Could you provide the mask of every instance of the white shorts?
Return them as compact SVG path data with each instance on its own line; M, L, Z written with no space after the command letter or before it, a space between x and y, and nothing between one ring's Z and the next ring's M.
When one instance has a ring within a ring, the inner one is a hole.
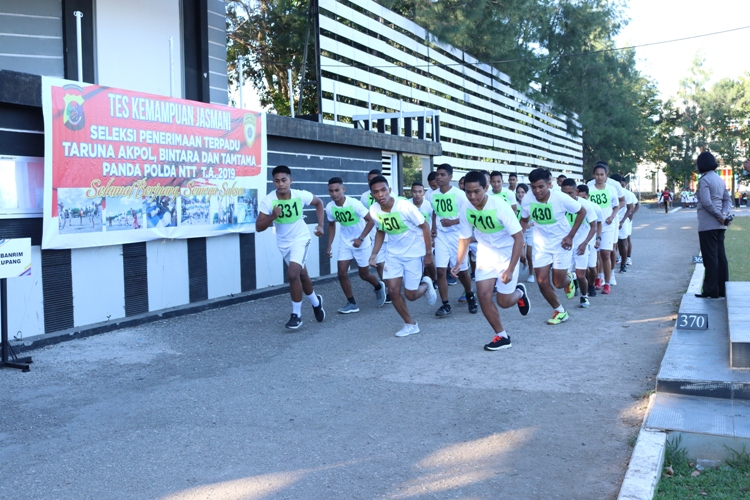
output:
M618 231L618 239L625 239L631 235L632 231L632 222L628 217L623 223L622 227Z
M516 287L520 270L520 265L516 266L511 281L505 285L500 278L502 273L509 267L512 251L512 247L506 249L498 250L484 246L478 249L477 264L475 274L477 282L496 278L495 289L499 294L512 294Z
M396 278L403 278L403 283L406 290L417 290L421 281L423 274L423 257L403 260L396 257L386 256L383 278L385 280Z
M597 260L598 254L598 250L594 247L595 243L593 241L588 244L588 259L587 263L589 268L596 268L598 259Z
M372 249L369 245L365 247L355 248L348 247L340 244L338 248L338 252L337 261L348 261L355 260L359 268L365 267L369 267L369 259Z
M310 243L311 240L307 240L304 244L294 244L289 247L279 247L279 251L280 251L284 260L288 265L292 262L297 263L304 268L309 249Z
M529 228L528 230L524 231L524 240L525 244L529 246L533 246L533 228Z
M605 231L603 226L603 229L601 235L601 240L599 248L599 251L606 250L612 250L615 243L615 239L617 232L617 227L612 225L608 226L604 225L608 229Z
M435 264L437 268L451 268L455 265L458 252L458 233L456 233L455 239L451 238L450 239L438 236L435 241ZM469 268L468 257L462 263L460 270L464 271Z
M572 250L564 250L561 246L560 249L553 252L541 252L534 249L532 256L534 268L541 268L551 264L553 269L569 271L572 261Z
M586 246L586 250L583 255L578 255L577 250L578 246L574 244L572 254L572 259L574 263L574 268L580 270L585 270L589 266L591 250L589 245ZM594 262L596 262L596 257L594 257Z

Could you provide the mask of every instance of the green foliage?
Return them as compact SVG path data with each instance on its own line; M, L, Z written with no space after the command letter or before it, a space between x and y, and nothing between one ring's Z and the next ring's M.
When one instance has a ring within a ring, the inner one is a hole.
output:
M229 63L229 75L230 85L238 82L237 60L243 58L244 76L259 93L260 103L271 108L281 115L291 116L288 69L292 69L293 86L298 87L303 56L309 2L302 0L228 0L226 4L227 34L228 38L227 59ZM303 94L303 114L317 114L317 89L311 85L306 85ZM315 73L314 45L308 53L308 81ZM299 101L299 95L295 95L295 102Z
M750 261L747 257L747 246L750 239L750 217L736 217L729 227L725 235L725 248L730 271L729 275L730 281L750 281Z

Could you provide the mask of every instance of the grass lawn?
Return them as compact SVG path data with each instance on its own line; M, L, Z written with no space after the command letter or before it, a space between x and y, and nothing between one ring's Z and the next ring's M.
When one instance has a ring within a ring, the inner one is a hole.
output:
M672 442L667 445L664 470L653 500L713 499L730 500L750 498L750 456L745 452L734 453L732 458L727 463L717 467L708 467L701 471L697 469L687 456L684 450L679 448L679 442Z
M731 223L725 236L725 247L729 264L729 271L730 281L750 281L750 259L747 258L750 254L750 217L738 217Z

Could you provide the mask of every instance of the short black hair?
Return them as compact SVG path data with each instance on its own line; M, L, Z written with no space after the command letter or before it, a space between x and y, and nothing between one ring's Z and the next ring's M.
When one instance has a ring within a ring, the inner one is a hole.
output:
M427 177L428 182L434 180L435 180L436 176L436 172L430 172Z
M574 179L570 178L564 178L566 179L562 182L562 186L569 186L576 187L577 185L576 181Z
M371 188L373 184L382 182L386 184L387 185L389 185L388 181L384 176L380 175L378 175L369 181L369 185Z
M517 190L520 188L524 189L527 194L529 191L529 187L527 184L523 183L519 183L518 185L517 183L516 190Z
M436 170L444 170L450 175L454 174L453 173L453 168L450 164L446 163L443 163L436 166Z
M490 174L491 179L493 177L500 176L501 178L503 177L503 173L499 171L492 171Z
M479 183L483 188L487 186L486 176L482 172L476 171L471 171L465 176L464 181L465 185L468 183Z
M577 190L578 192L582 192L587 194L589 193L589 189L587 185L585 184L581 184L577 186Z
M625 179L619 174L616 173L611 175L610 176L611 179L616 181L617 182L621 182Z
M284 174L291 176L291 171L288 166L284 165L279 165L275 167L274 167L272 171L272 177L276 175L281 173Z
M368 172L368 177L371 175L382 175L382 171L379 169L373 169Z
M343 180L339 177L334 177L330 179L329 178L328 185L339 183L337 184L343 184Z
M593 172L596 172L597 169L603 169L607 175L609 173L609 169L608 165L604 162L600 162L596 164L593 169Z
M715 157L709 151L705 151L700 153L696 161L697 168L700 173L705 173L718 168L718 163Z
M412 190L415 186L419 186L423 188L424 188L424 186L422 182L416 181L412 183Z
M542 180L549 182L551 179L551 174L549 170L542 168L536 168L529 173L529 182L532 183Z
M557 179L564 178L562 179L567 179L567 176L563 174L561 174L557 176Z
M510 173L508 176L509 180L511 178L517 178L517 174L515 173Z

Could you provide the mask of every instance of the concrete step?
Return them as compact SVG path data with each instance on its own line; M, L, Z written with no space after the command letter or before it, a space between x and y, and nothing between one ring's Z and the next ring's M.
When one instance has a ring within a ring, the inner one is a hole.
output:
M680 307L680 313L704 313L708 315L708 330L684 330L675 326L657 377L657 392L662 393L734 400L750 400L750 370L737 370L730 367L728 362L729 358L728 325L725 299L712 300L696 298L692 293L684 294Z
M733 368L750 368L750 309L747 304L750 297L750 282L728 282L726 286L726 306L728 318L728 327L730 343L730 366Z

